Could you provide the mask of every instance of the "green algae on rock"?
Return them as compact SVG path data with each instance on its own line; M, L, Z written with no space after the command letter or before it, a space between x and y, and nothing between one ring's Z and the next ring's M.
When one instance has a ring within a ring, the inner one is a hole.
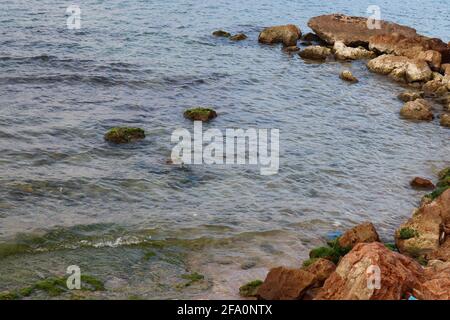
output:
M228 38L232 35L230 33L222 30L217 30L212 33L213 36L220 37L224 37Z
M244 285L239 288L239 292L242 297L255 297L257 293L258 288L262 285L263 281L259 280L254 280Z
M145 138L145 134L144 130L140 128L130 127L116 127L111 129L105 134L104 139L109 142L117 144L121 144L128 143L143 139Z
M406 227L399 230L399 238L403 240L409 239L414 237L418 236L418 235L417 231L411 228Z
M202 121L206 122L218 116L217 115L216 111L210 108L206 108L198 107L199 108L194 108L186 110L184 113L184 117L194 121Z

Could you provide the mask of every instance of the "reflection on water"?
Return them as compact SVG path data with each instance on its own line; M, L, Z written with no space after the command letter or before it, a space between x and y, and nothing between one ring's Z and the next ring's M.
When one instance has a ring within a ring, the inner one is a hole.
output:
M82 7L82 30L70 31L65 28L65 5L45 0L37 2L2 1L0 45L0 291L21 286L46 276L64 273L68 265L76 264L105 281L108 291L93 296L117 298L235 297L239 285L246 281L264 277L268 267L280 264L298 266L310 247L321 243L326 232L344 229L364 220L372 220L386 240L417 203L421 193L408 187L409 178L418 175L432 177L436 170L449 164L449 132L435 122L418 124L402 120L397 115L402 103L395 96L404 89L381 76L370 74L363 62L318 64L305 62L296 55L285 54L279 46L262 46L257 43L258 32L264 26L296 22L305 32L307 20L312 16L334 12L365 16L370 1L319 3L307 1L248 1L244 3L183 1L158 2L138 1L84 1ZM214 107L220 116L204 128L280 128L280 172L273 176L261 176L256 168L201 166L178 167L165 164L171 150L170 135L174 129L182 127L192 130L192 124L182 117L184 109L197 105ZM433 0L425 11L420 1L410 1L408 8L388 1L380 3L383 18L415 27L419 32L448 41L450 9L444 0ZM102 142L104 132L115 125L133 125L145 128L148 137L141 143L117 147ZM243 32L250 38L238 43L209 36L218 28L234 33ZM351 69L361 82L350 86L337 76L343 67ZM200 272L206 279L184 288L182 274Z

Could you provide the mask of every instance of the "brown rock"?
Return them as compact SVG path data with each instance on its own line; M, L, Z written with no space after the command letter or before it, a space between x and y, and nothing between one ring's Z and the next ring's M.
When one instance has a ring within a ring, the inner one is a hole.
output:
M353 75L350 71L346 70L345 70L341 72L340 77L342 80L354 83L358 82L358 79L355 77Z
M335 300L399 300L406 294L419 285L423 271L421 266L412 259L387 249L382 243L375 242L371 243L361 243L355 246L340 262L336 270L325 282L321 291L316 297L316 299ZM379 268L380 274L380 287L369 286L368 284L373 284L371 274L369 273L371 265Z
M263 284L259 288L257 292L258 298L265 300L292 300L301 299L306 290L310 288L316 281L316 276L310 272L300 269L290 269L282 267L278 267L270 270Z
M433 97L442 95L446 93L447 93L447 86L443 79L437 78L427 82L423 85L422 89L424 92L425 96L428 96Z
M423 178L419 177L415 177L410 183L411 186L415 188L428 189L434 189L435 187L435 186L430 180Z
M428 51L423 51L418 54L417 59L426 61L429 65L432 70L439 71L441 66L442 56L440 52L433 50L426 50Z
M441 66L441 70L440 70L442 74L446 75L450 75L450 63L445 63L447 64L442 64Z
M420 300L450 300L450 262L434 261L429 263L431 266L424 269L424 282L418 285L413 291L414 296Z
M301 40L308 42L320 42L322 41L319 36L318 36L315 34L310 32L308 33L307 33L301 37Z
M290 24L288 25L276 26L267 28L262 31L259 35L258 41L261 43L271 44L278 43L282 43L286 46L296 46L298 40L301 36L301 32L299 28L294 25Z
M299 50L301 49L296 46L291 46L287 47L283 47L283 51L291 53L292 52L296 52L301 51Z
M331 54L331 49L321 46L308 46L299 53L300 57L304 59L319 60L326 60Z
M403 77L404 81L411 82L426 81L430 80L432 76L432 72L428 65L425 61L421 60L413 60L403 56L387 55L383 55L369 61L367 66L371 71L382 74L387 75L392 74L394 78Z
M315 275L316 276L316 280L318 285L321 286L326 279L335 271L336 267L336 266L332 261L325 259L319 258L314 262L310 265L303 270L305 270Z
M413 101L418 99L423 98L423 92L417 92L407 91L398 95L398 98L404 102L406 102Z
M247 36L246 35L242 33L239 33L230 37L230 40L235 41L241 41L247 39Z
M449 127L450 129L450 114L442 114L440 117L440 125L445 127Z
M385 21L380 21L381 29L369 29L367 26L367 18L347 16L342 14L332 14L328 15L324 15L312 18L309 20L308 25L320 38L330 44L333 44L337 41L342 41L345 45L350 46L367 45L371 36L382 34L388 34L397 33L405 36L412 37L417 35L416 30L412 28Z
M356 244L361 243L380 242L379 237L373 224L368 222L365 222L347 231L340 237L338 241L340 246L344 248L353 248Z
M413 101L408 102L404 105L400 111L400 114L403 118L412 120L429 121L433 120L434 116L431 110L431 107L426 100L422 99L418 99Z
M400 226L396 232L395 237L397 247L401 253L414 257L424 257L431 256L440 248L440 244L444 242L445 236L444 227L450 223L450 189L448 189L432 202L424 203L420 208L415 211L412 218ZM403 232L409 230L414 232Z

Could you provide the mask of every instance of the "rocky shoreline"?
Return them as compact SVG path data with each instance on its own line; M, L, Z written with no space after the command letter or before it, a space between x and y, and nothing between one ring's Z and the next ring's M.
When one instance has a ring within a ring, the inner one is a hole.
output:
M435 186L430 180L418 177L411 181L412 188L435 189L425 196L411 218L400 226L395 233L395 244L381 242L375 227L369 222L359 225L330 241L323 247L315 248L310 251L310 259L304 262L302 267L291 269L281 266L270 270L264 281L256 280L241 287L240 292L243 297L254 297L264 300L355 300L397 300L406 299L417 300L450 299L450 210L450 167L439 172L439 180ZM440 126L450 127L450 45L441 40L420 35L412 28L381 20L379 29L368 29L366 18L346 16L339 13L311 18L307 25L315 32L303 36L299 28L293 25L271 27L263 30L258 38L261 43L282 43L286 52L297 52L302 59L319 61L368 59L367 67L370 71L387 76L396 81L410 86L411 90L400 95L399 99L405 103L399 112L402 118L414 121L429 121L435 119L435 112L440 112ZM349 71L345 70L340 75L342 80L352 82L358 81ZM379 270L379 283L373 286L369 283ZM306 46L302 51L296 46L299 40Z

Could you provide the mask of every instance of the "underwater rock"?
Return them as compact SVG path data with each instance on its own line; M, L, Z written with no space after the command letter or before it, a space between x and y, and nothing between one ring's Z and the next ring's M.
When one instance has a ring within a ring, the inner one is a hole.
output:
M398 98L404 102L414 101L415 100L423 98L424 95L423 92L406 91L398 95Z
M145 134L144 130L140 128L126 127L116 127L111 129L105 134L104 139L109 142L117 144L121 144L133 142L139 140L145 139Z
M230 37L229 39L233 41L241 41L247 39L247 36L243 33L239 33L237 34L236 34Z
M290 24L286 25L276 26L265 28L259 35L258 42L268 44L283 43L287 47L296 45L298 40L301 36L301 31L297 26Z
M184 113L184 117L194 121L201 121L205 122L217 117L217 115L216 111L210 108L206 108L198 107L199 108L194 108L186 110Z
M400 114L403 118L412 120L429 121L433 120L434 116L431 110L431 107L426 100L422 99L418 99L413 101L408 102L404 105L400 111Z
M353 75L349 70L345 70L340 73L340 78L345 81L354 83L358 82L358 79L355 77Z
M220 37L224 37L228 38L232 35L231 34L225 31L221 30L217 30L212 33L213 36Z
M299 54L301 58L305 59L318 60L326 60L330 55L331 57L331 49L321 46L309 46L305 48L299 53Z

